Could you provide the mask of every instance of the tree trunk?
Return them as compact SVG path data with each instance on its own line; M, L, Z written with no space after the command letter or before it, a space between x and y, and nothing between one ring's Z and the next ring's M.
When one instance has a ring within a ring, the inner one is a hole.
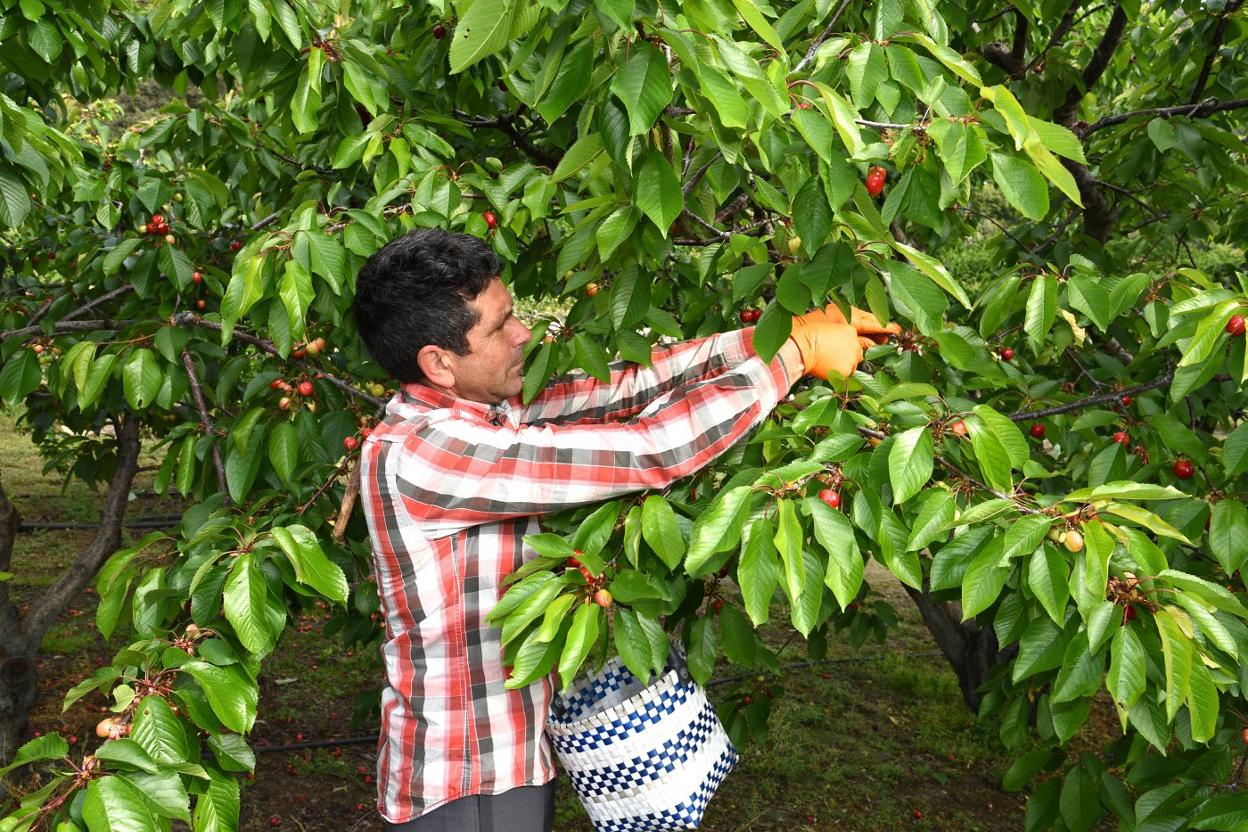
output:
M957 676L965 704L976 713L983 698L979 689L995 666L1010 660L1017 651L1012 648L1000 652L993 628L980 627L974 620L961 622L961 604L935 602L927 591L921 592L905 587L918 609L926 625Z
M22 634L18 614L10 598L9 581L0 581L0 765L7 765L22 742L26 727L27 717L36 699L37 689L37 677L34 652ZM19 512L8 498L0 481L0 571L10 572L13 545L21 519Z
M37 654L44 636L55 621L81 593L108 557L119 548L122 538L121 531L132 483L137 472L140 447L138 417L127 413L116 418L117 464L106 495L99 528L94 538L51 586L29 602L29 608L22 615L10 595L10 581L0 581L0 766L7 765L25 738L28 716L38 698ZM21 517L0 484L0 571L10 572L14 542Z

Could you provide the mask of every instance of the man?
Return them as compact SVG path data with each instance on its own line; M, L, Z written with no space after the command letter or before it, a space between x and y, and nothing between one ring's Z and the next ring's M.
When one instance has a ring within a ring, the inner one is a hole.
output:
M500 632L485 622L504 590L503 579L535 554L523 546L523 535L540 532L539 515L646 489L660 488L701 468L757 427L802 375L852 374L864 348L895 330L856 310L853 327L832 307L795 319L793 336L769 364L754 354L751 328L712 336L654 351L652 368L617 361L606 384L579 372L552 381L528 406L521 403L523 349L531 335L515 314L495 253L475 237L427 229L396 239L370 258L358 275L354 308L361 336L373 358L402 384L361 453L361 492L372 543L386 634L382 650L386 671L378 765L379 808L390 831L497 830L536 832L552 829L555 767L543 730L555 685L551 676L519 690L506 690Z

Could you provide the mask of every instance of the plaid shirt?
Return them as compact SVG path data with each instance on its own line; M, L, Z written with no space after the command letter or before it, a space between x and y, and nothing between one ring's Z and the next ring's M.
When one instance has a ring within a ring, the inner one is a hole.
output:
M660 488L705 466L757 426L786 393L792 381L780 357L765 365L752 348L752 328L681 343L654 352L652 369L626 362L613 363L607 384L577 372L556 379L527 407L517 397L493 406L451 397L420 384L408 384L389 402L385 418L362 446L361 497L370 534L386 635L381 649L386 671L378 761L379 810L389 822L403 823L460 797L546 783L556 776L549 743L542 733L556 684L552 674L522 689L506 690L500 631L484 621L504 591L503 579L536 554L522 544L523 535L538 533L541 514L648 489Z

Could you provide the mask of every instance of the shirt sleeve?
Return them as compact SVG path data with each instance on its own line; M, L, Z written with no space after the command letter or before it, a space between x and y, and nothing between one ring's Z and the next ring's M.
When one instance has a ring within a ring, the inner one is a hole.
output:
M610 378L604 382L580 371L560 376L544 388L533 401L524 406L517 397L509 402L519 423L529 425L600 423L632 417L662 395L683 386L732 370L756 355L752 343L753 327L691 340L653 351L651 367L623 360L609 364Z
M779 355L769 365L756 356L721 374L682 387L656 399L646 412L629 421L587 425L495 425L485 421L454 418L435 420L405 440L397 473L397 488L407 511L429 538L445 537L472 526L515 517L542 514L642 490L660 488L705 466L760 424L793 383Z

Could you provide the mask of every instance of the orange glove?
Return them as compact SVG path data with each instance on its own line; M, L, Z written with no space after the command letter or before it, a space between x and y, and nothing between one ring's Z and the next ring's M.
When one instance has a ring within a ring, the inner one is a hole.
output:
M875 344L870 338L861 335L849 324L807 320L803 317L794 318L791 339L795 342L805 367L805 373L827 381L832 371L846 377L851 376L863 358L864 350Z
M885 326L870 312L851 306L851 319L847 321L840 309L834 304L828 304L825 308L812 310L799 318L808 322L822 322L840 324L850 324L860 335L868 337L873 344L882 344L887 342L889 335L901 333L901 327L895 322Z

